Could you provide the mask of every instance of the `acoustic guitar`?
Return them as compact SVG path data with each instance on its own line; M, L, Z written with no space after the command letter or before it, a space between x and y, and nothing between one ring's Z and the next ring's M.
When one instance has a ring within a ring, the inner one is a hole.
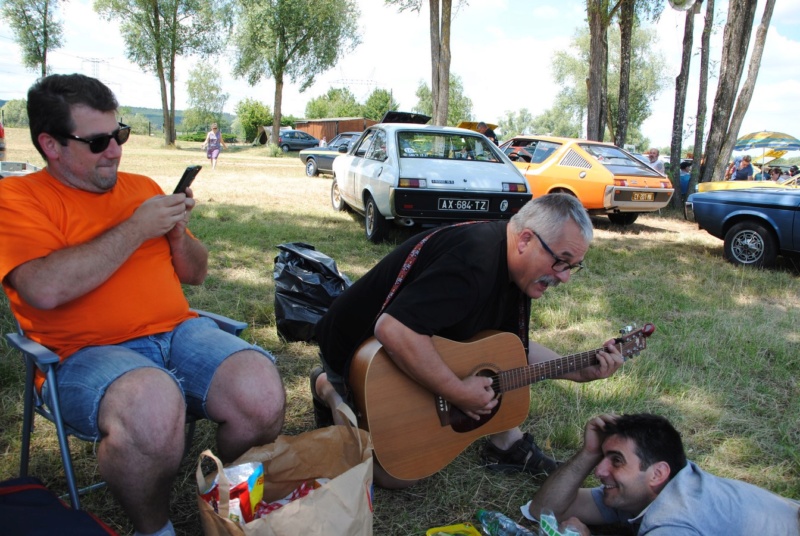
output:
M458 342L433 336L434 347L457 376L480 375L492 378L492 388L498 395L498 403L491 414L474 421L441 397L427 390L399 369L373 336L359 347L351 364L350 381L356 403L361 415L361 426L370 432L376 457L383 468L393 477L404 480L415 480L429 476L445 467L476 439L519 426L528 417L531 384L595 365L600 348L528 366L525 351L519 337L509 332L485 331L466 341ZM620 331L621 335L614 343L625 358L636 355L646 347L646 340L655 330L655 325L648 323L639 329L627 328Z

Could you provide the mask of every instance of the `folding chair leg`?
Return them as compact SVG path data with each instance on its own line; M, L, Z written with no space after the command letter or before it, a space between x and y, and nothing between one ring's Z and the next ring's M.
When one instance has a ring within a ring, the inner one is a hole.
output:
M20 459L20 477L24 477L28 476L29 461L31 436L33 429L34 409L34 386L33 382L34 374L34 365L26 358L26 374L25 393L22 432L21 450Z
M50 367L47 372L47 381L49 384L51 392L50 403L58 437L61 455L68 487L71 506L76 510L80 510L80 500L70 453L68 440L61 414L57 390L57 386L54 367Z

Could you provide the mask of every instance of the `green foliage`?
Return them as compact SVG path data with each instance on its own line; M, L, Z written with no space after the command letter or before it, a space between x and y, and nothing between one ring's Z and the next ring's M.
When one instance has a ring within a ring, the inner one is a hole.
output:
M391 92L384 89L375 89L368 97L363 107L363 115L365 118L377 121L381 120L387 111L400 109L400 105L395 101Z
M572 51L557 51L552 62L555 81L562 87L554 106L558 113L553 116L557 121L544 121L546 125L582 124L588 104L586 82L589 72L589 48L590 42L588 29L580 29L572 42ZM632 40L630 90L628 112L629 130L638 129L651 113L651 104L667 83L665 59L652 47L656 37L655 31L635 27ZM619 90L620 42L620 35L618 27L610 27L609 32L608 96L612 124L616 123Z
M175 124L174 109L169 109L169 95L174 89L177 57L194 54L206 57L220 52L231 23L229 6L225 0L95 0L94 8L105 20L119 20L121 33L126 46L126 57L147 72L155 74L167 95L162 95L166 108L162 111L169 119L168 124L164 125L165 143L170 145L174 140Z
M212 123L217 122L221 130L227 126L223 113L224 106L228 99L229 95L223 92L218 69L204 62L200 62L190 71L187 83L188 102L189 106L185 113L181 126L183 131L206 130Z
M27 101L23 99L13 99L6 102L2 107L3 115L5 119L4 127L28 127L29 125L27 111Z
M55 20L55 12L58 6L58 0L2 0L2 14L15 35L15 40L21 48L23 65L27 68L40 72L41 76L48 74L50 70L46 63L48 54L63 45L63 23Z
M361 117L363 114L363 107L357 101L355 97L349 89L345 88L331 88L325 95L312 99L307 103L305 111L307 118L312 119L342 117Z
M464 93L464 88L461 78L451 72L450 76L448 113L447 126L454 126L463 121L469 121L473 120L472 111L472 101ZM416 94L418 101L413 111L427 115L432 116L433 112L433 108L432 93L430 88L424 81L420 81Z
M253 99L248 98L239 102L236 107L236 114L239 125L244 134L243 139L247 141L253 141L258 133L259 126L264 126L271 125L273 121L273 116L270 108L266 105Z
M296 0L288 2L241 2L235 37L237 52L233 71L236 76L244 78L253 86L266 75L276 81L276 95L281 93L285 76L294 83L299 83L301 93L313 83L315 76L333 67L344 54L354 49L360 41L357 31L359 12L355 0ZM280 109L274 111L277 116L281 116Z

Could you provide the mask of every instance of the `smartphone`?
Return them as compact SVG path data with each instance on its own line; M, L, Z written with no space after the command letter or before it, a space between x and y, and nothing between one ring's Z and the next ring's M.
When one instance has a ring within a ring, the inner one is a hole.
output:
M185 193L186 188L189 187L203 166L198 165L196 166L191 166L187 167L173 193Z

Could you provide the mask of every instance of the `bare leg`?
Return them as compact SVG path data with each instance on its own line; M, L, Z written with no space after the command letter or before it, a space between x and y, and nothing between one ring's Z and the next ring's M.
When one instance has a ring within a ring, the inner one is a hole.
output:
M112 383L101 401L98 420L102 438L98 450L98 460L100 473L132 522L135 529L144 533L153 532L165 525L169 516L169 497L173 481L178 471L184 448L185 402L175 381L160 369L143 368L128 372Z
M207 410L210 417L219 424L217 435L218 455L225 464L233 461L251 447L271 443L278 435L283 425L285 408L285 392L276 367L260 353L250 350L243 350L227 358L220 366L215 374L210 387L207 404Z
M334 423L338 425L348 425L347 418L337 411L335 409L343 400L331 383L327 381L327 375L324 373L317 378L315 389L319 397L323 399L328 406L332 408ZM394 478L385 471L375 458L373 480L376 486L387 489L404 489L414 485L420 480L402 480Z

